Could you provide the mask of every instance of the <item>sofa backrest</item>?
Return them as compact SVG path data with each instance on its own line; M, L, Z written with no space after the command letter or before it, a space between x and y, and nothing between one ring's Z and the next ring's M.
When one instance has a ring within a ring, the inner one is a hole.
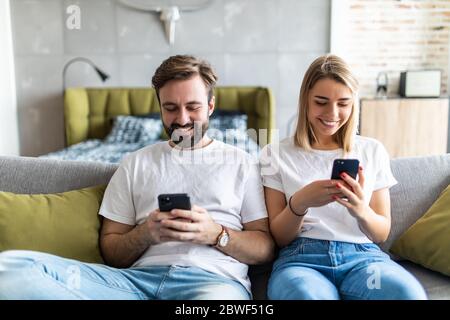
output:
M380 246L386 251L390 248L394 241L422 216L426 212L439 196L446 186L450 185L450 154L422 157L400 158L391 160L391 168L398 184L390 189L392 225L390 234L388 240Z
M0 156L0 191L6 191L16 193L36 194L55 193L68 191L96 185L107 184L117 168L117 165L94 162L65 161L49 159L21 157L8 157Z

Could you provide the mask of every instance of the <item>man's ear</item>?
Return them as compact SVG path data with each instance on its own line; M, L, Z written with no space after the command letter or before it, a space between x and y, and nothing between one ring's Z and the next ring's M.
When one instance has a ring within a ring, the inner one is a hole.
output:
M215 107L215 96L212 96L208 104L208 113L210 117L214 111Z

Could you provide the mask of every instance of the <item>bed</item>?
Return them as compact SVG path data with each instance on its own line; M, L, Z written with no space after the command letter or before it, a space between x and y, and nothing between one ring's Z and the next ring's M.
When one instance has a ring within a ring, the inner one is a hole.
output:
M167 139L159 117L159 104L154 89L150 88L69 88L65 90L64 101L65 136L66 148L41 156L45 158L72 160L95 161L113 163L118 163L126 155L150 144L159 142ZM274 110L275 106L273 95L270 89L265 87L236 86L238 87L219 87L215 88L216 104L216 109L210 120L210 129L207 134L215 139L221 140L239 147L257 157L260 148L271 141L271 130L275 127Z

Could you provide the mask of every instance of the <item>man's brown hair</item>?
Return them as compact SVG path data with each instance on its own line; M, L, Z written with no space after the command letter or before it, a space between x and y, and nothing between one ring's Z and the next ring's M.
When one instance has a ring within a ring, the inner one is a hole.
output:
M169 80L183 80L188 79L197 74L201 77L206 86L208 93L208 102L210 102L213 95L213 90L217 80L217 76L216 74L208 62L189 55L176 55L170 57L164 61L162 63L157 69L152 79L152 84L156 91L158 99L159 101L159 91Z

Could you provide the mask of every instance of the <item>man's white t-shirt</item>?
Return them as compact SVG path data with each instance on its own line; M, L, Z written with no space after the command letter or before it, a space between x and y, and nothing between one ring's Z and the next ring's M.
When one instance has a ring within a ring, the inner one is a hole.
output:
M206 209L215 222L236 230L243 230L243 224L267 217L258 161L247 153L214 139L208 146L198 149L181 151L170 146L168 142L162 142L146 147L131 154L123 160L107 186L99 214L111 220L128 225L137 225L145 222L150 212L158 208L157 196L161 194L174 193L187 193L190 197L192 205L197 205ZM195 266L216 274L239 281L250 291L250 283L247 275L248 266L210 246L184 242L172 241L150 246L138 260L134 263L133 267L164 265Z
M295 146L293 136L283 140L278 144L272 144L267 146L262 150L260 160L263 185L284 193L287 201L297 191L313 181L331 179L332 168L334 159L343 158L343 149L329 150L314 150L307 152L302 148ZM345 207L337 202L333 202L325 206L310 208L299 231L298 236L324 240L349 242L354 243L368 243L372 242L360 229L356 220ZM374 191L384 188L389 188L397 183L391 171L389 156L383 145L375 139L360 136L356 136L353 150L345 158L359 159L365 179L364 190L365 200L368 204Z

